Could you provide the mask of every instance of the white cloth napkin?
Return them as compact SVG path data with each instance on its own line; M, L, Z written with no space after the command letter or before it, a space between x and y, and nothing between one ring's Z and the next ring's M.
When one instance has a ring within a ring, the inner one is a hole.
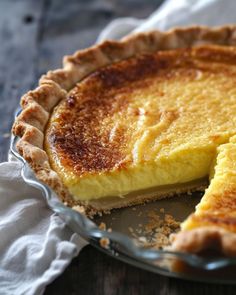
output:
M62 273L73 257L77 255L86 242L73 233L57 215L49 210L40 192L24 183L20 174L21 164L17 162L0 163L0 295L11 294L11 295L32 294L42 294L46 286ZM236 18L235 14L236 2L232 0L167 0L163 5L146 20L139 20L132 18L124 18L116 20L109 24L98 37L98 42L107 39L118 39L133 31L143 31L155 28L163 30L179 25L199 24L216 25L235 22Z
M48 284L61 273L62 273L73 257L77 255L79 251L86 243L70 230L61 219L48 208L39 190L29 186L24 182L20 175L22 164L18 162L0 163L0 294L42 294L46 285Z

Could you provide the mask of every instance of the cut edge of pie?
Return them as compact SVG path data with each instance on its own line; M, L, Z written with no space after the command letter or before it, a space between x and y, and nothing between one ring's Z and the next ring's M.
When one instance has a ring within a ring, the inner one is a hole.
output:
M63 68L54 71L50 71L41 77L38 87L34 90L29 92L22 97L21 101L22 113L16 118L13 128L13 133L20 138L17 144L18 150L34 171L38 179L51 187L65 203L72 207L75 205L84 205L87 213L91 215L111 209L141 203L153 199L153 195L143 196L121 203L117 199L105 204L99 208L96 201L90 203L86 202L73 202L68 191L57 174L51 167L47 154L44 149L44 131L53 108L62 100L66 98L68 91L89 74L101 68L122 60L144 53L152 53L159 50L165 50L192 47L207 44L236 46L236 26L231 25L215 28L211 28L200 26L173 29L167 32L154 31L145 33L134 34L119 41L106 41L90 48L76 52L74 55L65 57L63 61ZM232 243L226 241L235 241L235 234L229 232L223 229L210 227L204 227L188 231L182 231L174 237L173 249L183 251L196 252L209 246L210 241L215 241L223 253L235 253L235 248ZM163 194L163 190L156 197L156 199L173 195L174 192L178 193L205 188L205 182L200 183L188 186L174 191L170 191ZM195 248L190 246L195 244ZM183 247L188 244L189 247ZM185 243L186 239L189 243Z
M212 175L210 183L203 196L200 203L196 206L196 210L181 224L181 230L177 235L173 235L172 240L173 242L172 247L177 250L183 252L200 253L208 249L220 250L225 256L236 256L236 236L235 232L236 222L235 216L236 210L236 172L234 159L236 158L236 136L233 136L228 143L220 145L217 149L216 162L214 166L214 175Z

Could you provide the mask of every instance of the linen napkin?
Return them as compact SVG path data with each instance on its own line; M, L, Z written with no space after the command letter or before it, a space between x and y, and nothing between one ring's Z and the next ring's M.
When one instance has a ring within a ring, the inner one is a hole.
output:
M0 163L0 267L0 294L42 294L46 285L48 284L61 273L62 273L73 257L77 255L80 249L85 245L85 241L81 239L69 229L61 219L48 208L44 200L40 191L26 184L21 177L21 172L22 164L18 162Z
M46 286L62 273L73 257L75 257L86 243L76 234L71 231L61 219L48 208L46 203L39 191L25 184L21 177L20 173L22 164L17 162L0 163L0 284L0 294L4 295L7 294L16 295L27 294L42 294ZM99 42L105 39L118 39L131 32L143 31L156 28L161 30L165 30L178 25L202 24L209 25L217 25L236 22L236 18L235 14L236 2L232 0L225 1L221 0L168 0L146 20L139 20L132 18L124 18L113 21L102 31L97 40Z

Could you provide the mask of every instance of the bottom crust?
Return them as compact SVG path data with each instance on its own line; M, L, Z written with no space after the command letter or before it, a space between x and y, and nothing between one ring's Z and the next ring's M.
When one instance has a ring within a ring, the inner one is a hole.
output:
M95 199L88 201L75 201L72 208L76 210L78 205L83 206L86 214L90 217L92 217L97 214L102 215L103 213L107 214L113 209L121 208L130 206L143 204L149 202L154 201L165 198L170 197L184 193L191 193L195 191L203 191L207 187L208 181L204 178L205 179L200 179L186 183L182 184L164 186L156 188L152 188L135 192L128 194L124 197L108 197L99 199ZM81 208L78 209L81 211Z

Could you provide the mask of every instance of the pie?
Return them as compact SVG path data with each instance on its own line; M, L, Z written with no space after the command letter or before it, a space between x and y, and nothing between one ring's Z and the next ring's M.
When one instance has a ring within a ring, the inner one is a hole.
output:
M20 137L17 147L22 156L26 159L39 179L50 186L68 206L83 206L88 214L93 214L148 201L167 197L184 192L188 192L206 189L210 177L210 184L195 211L182 225L181 230L173 239L172 249L197 253L209 248L215 248L226 255L236 255L236 86L236 26L225 26L218 28L196 27L179 28L166 32L156 31L132 35L120 41L108 41L64 58L64 68L49 72L40 79L38 88L25 94L21 100L22 112L16 119L13 128L14 134Z

